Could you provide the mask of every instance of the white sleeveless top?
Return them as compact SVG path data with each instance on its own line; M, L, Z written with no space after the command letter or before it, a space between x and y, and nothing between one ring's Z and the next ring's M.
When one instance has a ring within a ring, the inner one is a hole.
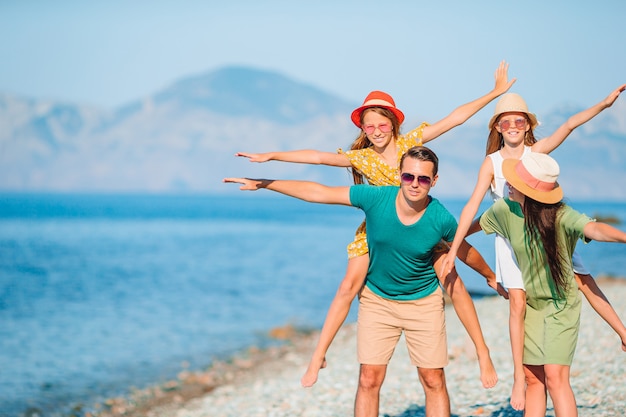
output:
M504 195L506 180L503 174L502 167L504 159L499 150L487 156L492 160L493 167L494 177L493 181L491 185L491 196L494 202L503 197ZM524 146L523 156L532 151L530 146Z
M509 242L500 235L496 235L495 241L496 259L496 266L495 270L497 279L505 288L513 288L524 289L523 281L520 270ZM494 202L503 197L505 193L506 185L506 180L503 174L502 167L504 159L498 150L488 156L492 161L494 177L490 187L491 196ZM573 262L573 266L576 273L585 275L589 273L583 264L580 255L574 251ZM524 146L523 156L532 151L531 146Z

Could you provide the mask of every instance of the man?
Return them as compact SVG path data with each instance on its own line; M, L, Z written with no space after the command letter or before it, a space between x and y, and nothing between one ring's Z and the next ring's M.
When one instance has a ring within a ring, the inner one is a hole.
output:
M432 265L433 251L442 238L451 243L455 235L457 224L453 216L435 199L427 193L437 182L438 158L429 148L418 146L408 150L400 161L401 186L381 186L359 185L347 187L328 187L317 183L304 181L228 178L223 182L242 184L240 190L256 190L264 188L310 202L354 206L363 210L366 216L368 245L370 249L370 265L359 303L357 347L360 370L354 416L359 417L378 417L379 395L389 361L403 330L412 362L417 368L420 381L425 391L427 416L450 416L450 402L445 381L444 368L448 362L443 294Z

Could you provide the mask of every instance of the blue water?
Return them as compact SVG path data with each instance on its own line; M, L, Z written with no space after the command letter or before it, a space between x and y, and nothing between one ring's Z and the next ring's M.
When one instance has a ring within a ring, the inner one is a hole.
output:
M183 369L203 369L213 361L252 344L263 346L272 342L266 338L268 329L289 323L304 327L319 327L346 267L345 247L363 216L354 208L310 204L261 192L229 196L0 194L0 416L15 417L32 407L52 416L68 412L71 406L82 404L85 410L107 397L123 395L132 387L141 387L171 379ZM578 246L587 266L597 275L603 273L621 276L626 268L626 246L595 242ZM572 204L589 215L613 215L626 222L626 203ZM487 292L484 279L457 262L462 277L472 292ZM492 237L477 234L469 239L492 265L493 261ZM459 215L464 201L443 201L453 214ZM356 319L354 307L348 320Z

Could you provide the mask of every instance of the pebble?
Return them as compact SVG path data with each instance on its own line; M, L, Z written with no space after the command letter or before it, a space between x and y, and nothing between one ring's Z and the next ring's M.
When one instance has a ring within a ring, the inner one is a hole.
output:
M313 387L305 389L300 386L300 379L305 370L316 339L311 337L306 344L297 346L278 359L269 361L202 396L183 404L170 404L148 411L147 417L341 417L352 416L358 373L356 354L355 323L348 323L343 326L327 355L328 367L320 371L318 382ZM487 297L475 301L481 325L499 376L499 383L493 389L484 389L480 382L478 364L473 346L453 309L449 305L446 309L450 363L445 369L453 417L481 416L498 417L522 417L522 413L514 410L508 405L512 380L512 367L508 329L508 301L498 297ZM579 342L571 372L571 382L576 398L580 417L594 416L626 416L626 352L622 352L620 339L584 299ZM425 415L423 391L419 383L416 370L410 363L404 341L400 340L390 364L380 397L380 417L421 417ZM626 320L626 284L610 283L601 286L622 320ZM549 400L547 416L554 417L554 411Z

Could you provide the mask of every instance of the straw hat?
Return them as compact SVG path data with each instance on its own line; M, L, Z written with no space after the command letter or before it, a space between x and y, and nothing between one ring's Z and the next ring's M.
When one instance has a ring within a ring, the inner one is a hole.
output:
M516 189L526 196L543 203L549 204L553 204L562 200L563 196L563 192L557 181L560 170L558 163L551 157L546 154L534 152L529 152L520 159L505 159L502 166L504 176L509 183Z
M396 108L393 98L388 94L381 91L372 91L366 97L362 105L353 111L351 115L351 119L356 126L360 128L361 126L361 113L368 108L375 107L379 107L388 109L395 115L400 125L404 120L404 115L400 110Z
M491 130L497 118L502 114L508 112L519 112L527 114L528 118L529 118L533 129L539 124L535 115L535 114L529 112L526 103L522 97L515 93L508 93L501 96L501 97L496 104L494 114L489 122L489 128Z

